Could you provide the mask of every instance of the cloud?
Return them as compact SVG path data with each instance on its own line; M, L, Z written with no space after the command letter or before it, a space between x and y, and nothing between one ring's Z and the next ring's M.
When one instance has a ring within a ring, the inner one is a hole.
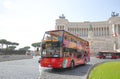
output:
M8 9L11 9L13 5L13 4L10 0L6 0L3 2L3 6Z

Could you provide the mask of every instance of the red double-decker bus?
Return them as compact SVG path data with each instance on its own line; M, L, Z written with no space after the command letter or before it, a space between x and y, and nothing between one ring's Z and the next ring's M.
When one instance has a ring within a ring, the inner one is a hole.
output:
M90 57L89 42L78 37L64 30L51 30L53 31L49 31L45 32L42 42L41 54L41 58L40 65L43 67L58 68L66 68L71 67L69 68L74 68L76 65L85 64L90 61Z

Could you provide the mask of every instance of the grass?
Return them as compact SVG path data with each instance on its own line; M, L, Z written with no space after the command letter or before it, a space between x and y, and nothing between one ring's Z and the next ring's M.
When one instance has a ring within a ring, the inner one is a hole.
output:
M108 63L104 63L98 66L97 66L94 68L93 69L89 75L89 78L87 79L120 79L120 62L106 62Z

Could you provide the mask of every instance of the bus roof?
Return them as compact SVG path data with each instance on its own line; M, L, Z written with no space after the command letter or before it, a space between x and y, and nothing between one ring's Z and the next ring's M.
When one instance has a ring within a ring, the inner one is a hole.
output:
M67 33L73 36L74 37L79 38L77 39L81 40L85 42L89 42L88 41L76 36L76 35L73 34L65 30L52 30L44 32L46 33L49 32L47 33L53 32L62 31ZM53 33L56 34L57 36L57 33Z

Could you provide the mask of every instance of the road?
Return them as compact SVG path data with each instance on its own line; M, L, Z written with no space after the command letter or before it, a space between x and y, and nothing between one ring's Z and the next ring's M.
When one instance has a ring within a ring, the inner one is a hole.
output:
M0 79L37 79L39 76L39 66L37 58L35 59L30 59L16 60L10 61L0 62Z
M79 66L72 70L68 69L60 70L55 70L48 68L43 68L39 66L38 62L38 58L30 59L18 60L10 61L0 62L0 79L86 79L86 77L87 73L91 66L92 67L94 64L99 63L105 61L112 61L109 59L101 59L93 58L92 56L91 60L92 61L87 64L83 66L84 65Z
M92 57L91 56L91 60L88 64L79 66L72 70L69 69L59 70L48 69L42 68L40 66L39 70L40 68L40 78L38 79L86 79L88 71L92 66L98 63L100 63L106 61L112 61L116 60L114 61L119 60L120 62L120 59L100 59Z

